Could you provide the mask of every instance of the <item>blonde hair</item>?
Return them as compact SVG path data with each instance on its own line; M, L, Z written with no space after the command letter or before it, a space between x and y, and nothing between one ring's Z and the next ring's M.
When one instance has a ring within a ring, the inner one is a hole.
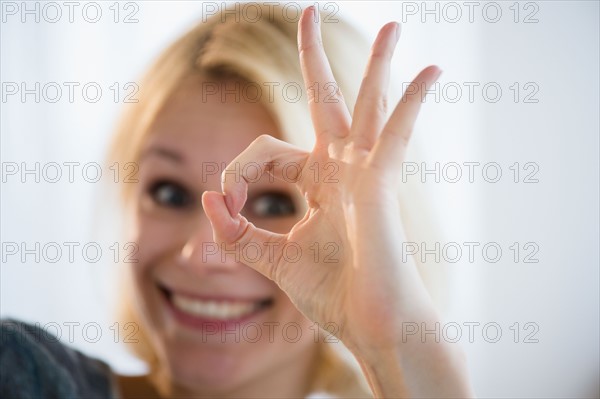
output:
M297 49L297 20L290 20L281 6L266 6L254 3L261 11L262 18L250 21L238 12L220 12L195 26L166 49L146 73L139 85L138 103L127 104L110 149L109 160L111 164L137 162L148 133L157 115L186 79L199 73L218 78L232 76L263 88L260 100L272 114L284 140L310 151L314 144L314 135L308 109ZM341 19L329 24L321 18L321 24L323 41L337 84L351 113L353 110L369 52L369 45L358 32ZM319 348L319 363L313 373L312 390L330 393L340 397L371 397L361 373L341 356L339 351L330 344L320 343ZM133 352L153 368L158 362L133 299L130 295L124 298L119 306L120 320L137 323L140 328L136 336L140 342L129 345ZM402 202L402 214L407 218L412 217L408 203L423 205L422 199L416 198L413 193ZM299 101L290 101L282 87L287 84L300 88ZM423 230L424 221L411 218L405 223L408 233ZM123 184L121 190L125 204L131 199L131 185ZM131 281L123 277L121 291L124 295L132 290L126 288ZM267 93L269 86L277 85L277 90Z

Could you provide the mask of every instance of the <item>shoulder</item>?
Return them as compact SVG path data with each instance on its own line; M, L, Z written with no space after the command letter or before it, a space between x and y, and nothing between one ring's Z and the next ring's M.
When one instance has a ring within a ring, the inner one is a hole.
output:
M56 337L39 327L12 319L1 319L0 324L0 367L3 371L0 376L0 397L82 397L91 398L109 397L113 396L111 379L112 374L108 365L99 360L88 357L80 352L70 348L61 343Z

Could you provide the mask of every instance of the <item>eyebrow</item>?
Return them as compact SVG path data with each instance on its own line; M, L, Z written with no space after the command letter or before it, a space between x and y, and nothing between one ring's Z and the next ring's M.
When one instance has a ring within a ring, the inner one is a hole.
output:
M143 153L140 158L140 161L149 156L157 156L171 161L177 163L184 163L184 159L182 155L176 151L167 148L161 147L152 147Z

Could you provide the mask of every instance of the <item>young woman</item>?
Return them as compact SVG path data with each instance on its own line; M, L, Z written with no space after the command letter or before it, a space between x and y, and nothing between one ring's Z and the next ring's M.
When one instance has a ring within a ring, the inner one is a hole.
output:
M140 329L134 351L151 366L147 377L117 377L105 366L57 344L38 343L26 327L18 338L5 322L2 329L11 340L4 342L0 361L12 370L8 377L3 373L0 392L10 396L26 394L135 397L305 397L318 392L336 397L472 397L463 354L454 346L403 334L404 324L433 326L439 318L412 259L403 259L400 242L406 241L398 199L401 165L421 103L421 95L442 72L432 65L415 77L416 94L404 96L388 118L386 98L390 61L401 31L395 22L384 26L375 40L361 84L344 42L359 47L360 39L343 22L329 28L337 32L331 68L321 38L318 12L312 6L305 9L297 25L282 18L281 10L265 7L260 21L245 21L237 15L219 14L192 30L167 49L142 81L139 102L127 109L111 151L111 162L135 162L139 167L138 184L124 183L122 189L128 220L128 241L135 241L140 251L124 283L123 320L136 322ZM317 330L325 326L357 359L369 388ZM35 388L24 388L23 379L32 383Z

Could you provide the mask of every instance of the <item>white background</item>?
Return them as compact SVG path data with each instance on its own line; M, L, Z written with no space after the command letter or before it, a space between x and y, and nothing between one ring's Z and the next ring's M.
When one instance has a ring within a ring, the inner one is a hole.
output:
M475 263L462 260L453 264L432 264L448 273L449 300L445 307L445 320L463 325L461 343L467 352L477 396L485 397L597 397L599 393L599 172L599 2L542 1L525 3L498 2L492 7L478 2L470 23L467 4L427 2L427 9L438 7L439 16L424 13L423 2L339 2L339 15L351 19L372 41L379 27L392 19L403 23L403 32L394 61L393 72L398 81L409 81L421 67L435 63L444 69L439 88L451 89L455 83L463 88L461 100L452 103L453 91L436 103L431 94L418 122L415 142L429 163L498 162L504 174L498 183L487 183L478 168L473 184L464 177L457 183L428 184L442 228L451 242L498 242L504 252L498 263L486 262L477 250ZM114 342L111 308L116 294L115 267L109 246L120 238L118 218L102 184L77 180L77 184L36 182L33 175L7 175L6 170L12 163L103 162L107 144L120 108L108 86L135 81L151 60L176 37L202 18L202 3L149 1L137 3L136 24L114 23L111 2L99 2L104 15L98 23L87 23L82 17L83 1L75 11L73 24L68 22L67 7L58 1L64 15L56 24L28 14L21 22L21 2L2 2L1 53L1 153L3 165L1 203L2 264L1 269L0 315L61 328L62 340L111 363L119 372L138 373L142 368ZM55 103L7 95L7 83L35 82L98 82L105 91L98 103L86 103L77 89L73 104L63 99ZM84 262L78 249L75 262L69 263L65 256L57 263L5 254L6 243L100 242L104 253L99 263ZM480 326L494 322L503 329L498 343L486 342ZM103 329L100 341L87 343L81 328L92 321ZM495 104L483 97L482 86L490 82L502 88L502 97ZM536 243L538 263L523 263L524 243ZM523 183L526 162L536 163L538 183ZM537 324L536 343L525 343L527 322ZM481 322L470 344L464 322ZM509 245L521 243L521 261L515 262ZM465 82L479 82L471 103ZM64 322L80 322L71 340ZM523 98L533 86L539 89L532 97L537 103L526 103ZM510 166L517 162L522 167L517 184ZM511 85L517 82L521 96L516 103ZM513 326L518 321L520 333L516 344ZM498 22L492 23L497 8L503 11ZM19 9L16 15L9 14L11 3ZM128 11L121 2L120 21ZM531 13L535 23L522 21ZM463 16L453 23L458 8ZM521 11L515 23L515 9Z

